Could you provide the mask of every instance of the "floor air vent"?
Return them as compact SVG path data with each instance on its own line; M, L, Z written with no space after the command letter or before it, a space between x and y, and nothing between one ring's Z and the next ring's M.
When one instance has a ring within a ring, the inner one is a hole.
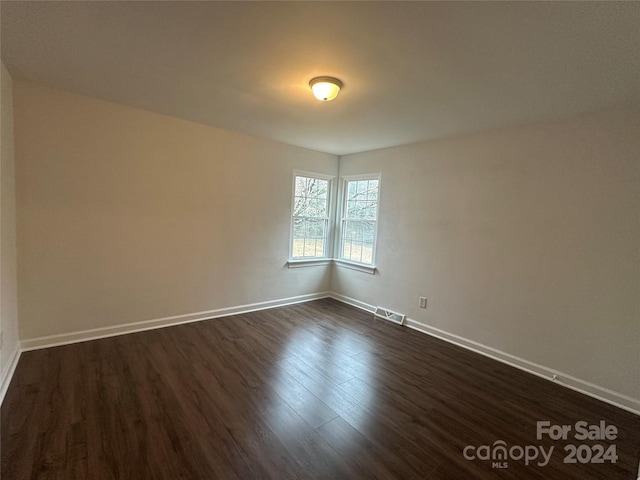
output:
M402 325L405 319L405 315L400 313L394 312L382 307L376 307L374 314L379 317L398 324Z

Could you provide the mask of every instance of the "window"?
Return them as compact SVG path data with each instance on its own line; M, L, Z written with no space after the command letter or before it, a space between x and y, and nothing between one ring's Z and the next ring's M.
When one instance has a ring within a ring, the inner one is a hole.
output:
M291 242L290 255L291 259L303 259L324 258L329 257L330 197L331 177L324 176L319 174L295 173L294 178L294 189L292 214Z
M373 265L375 257L380 179L380 174L345 178L343 194L339 259L369 265Z

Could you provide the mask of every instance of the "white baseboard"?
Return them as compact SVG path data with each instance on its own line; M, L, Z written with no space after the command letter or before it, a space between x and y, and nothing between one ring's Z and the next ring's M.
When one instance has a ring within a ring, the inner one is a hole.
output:
M0 377L0 406L3 401L14 373L20 357L21 353L20 345L17 343L11 355L8 363L3 370Z
M335 292L330 292L329 295L332 298L337 300L341 302L372 313L376 312L375 311L375 307L350 297L339 294Z
M611 390L553 369L535 363L437 328L428 325L419 321L407 318L404 325L415 330L432 336L496 360L573 390L610 404L640 416L640 400ZM331 291L330 297L369 312L373 312L376 307Z
M165 327L234 315L316 300L329 297L371 313L375 312L375 307L359 300L333 292L321 292L269 301L143 321L120 325L23 340L12 355L12 359L0 378L0 403L3 398L17 364L21 351L26 351L63 345ZM415 330L438 338L522 370L628 411L640 416L640 400L591 383L561 372L512 355L482 344L428 325L408 317L405 321L406 326Z
M22 340L21 345L22 351L34 350L104 338L188 323L246 313L315 300L330 297L330 292L322 292L268 301L193 313L136 322L113 326L54 335Z
M577 378L573 376L512 355L482 344L430 326L412 319L407 319L405 323L409 328L428 334L501 362L515 367L545 379L631 412L640 415L640 400L628 396Z

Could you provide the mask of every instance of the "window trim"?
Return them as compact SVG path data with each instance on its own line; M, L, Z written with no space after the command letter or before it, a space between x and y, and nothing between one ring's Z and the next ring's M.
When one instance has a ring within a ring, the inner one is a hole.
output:
M288 258L287 264L289 268L295 268L329 264L333 259L333 242L335 226L335 200L334 183L336 176L308 171L295 169L293 172L293 186L291 194L290 235ZM327 206L328 215L326 218L327 223L326 240L324 247L323 257L293 257L294 227L295 190L296 180L297 177L315 178L321 180L328 181Z
M375 265L371 265L338 258L334 258L333 262L336 266L349 269L366 273L374 275L378 269Z
M369 273L374 274L377 269L376 264L378 236L380 201L381 196L382 176L380 172L373 173L350 175L345 175L341 176L340 194L340 199L338 207L340 213L336 221L336 235L334 248L336 253L334 256L334 263L339 266ZM346 198L348 190L347 186L349 181L374 180L378 180L378 193L375 224L375 230L372 254L372 264L359 262L342 257L343 248L343 227L345 219L347 200Z
M317 257L309 257L302 259L288 259L287 264L288 268L301 268L306 267L328 265L330 264L335 260L331 258Z

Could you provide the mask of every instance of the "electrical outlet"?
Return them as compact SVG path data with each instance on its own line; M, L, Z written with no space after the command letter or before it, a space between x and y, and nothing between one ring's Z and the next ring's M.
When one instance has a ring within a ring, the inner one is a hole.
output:
M426 297L419 297L419 307L422 308L426 308L427 304L427 300Z

